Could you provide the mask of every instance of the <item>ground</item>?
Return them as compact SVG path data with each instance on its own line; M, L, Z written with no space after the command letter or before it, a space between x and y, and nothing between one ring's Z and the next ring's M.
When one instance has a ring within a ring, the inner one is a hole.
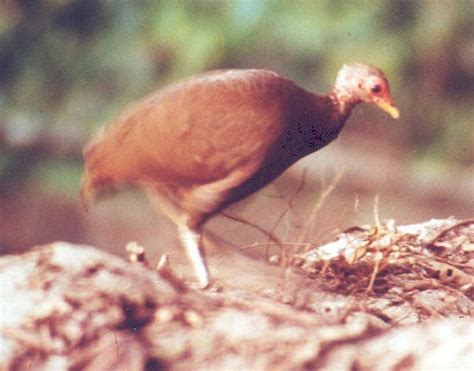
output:
M447 219L400 227L393 221L380 225L355 227L340 234L336 240L314 249L282 259L281 255L269 257L273 265L235 253L234 267L227 267L234 273L241 267L244 281L221 274L227 269L223 265L215 273L216 283L208 290L193 289L176 275L173 265L163 258L158 268L152 268L139 245L128 245L129 262L91 247L60 242L38 247L21 255L1 257L0 268L2 315L0 321L0 368L20 370L111 369L137 370L174 369L250 369L254 370L353 369L471 369L474 346L473 304L474 290L474 221Z

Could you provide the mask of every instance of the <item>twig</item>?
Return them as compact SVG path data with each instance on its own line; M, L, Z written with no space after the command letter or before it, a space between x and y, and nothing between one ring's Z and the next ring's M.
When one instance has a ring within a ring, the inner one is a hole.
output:
M444 234L461 226L465 225L474 224L474 219L467 219L458 222L451 226L441 231L429 242L428 241L428 245L434 245L437 240L441 238Z
M358 194L356 192L355 197L353 209L355 213L356 212L357 214L359 206L360 202L360 198Z
M234 216L224 212L221 212L221 216L222 215L230 219L249 226L252 227L268 237L268 239L272 241L280 247L280 250L282 247L282 243L279 239L274 236L269 232L263 228L258 225L247 220L236 216Z
M270 233L273 237L275 230L281 221L293 207L294 205L293 206L294 201L298 195L304 188L306 181L307 168L304 168L302 173L301 180L297 188L293 194L292 194L287 202L287 207L280 215L277 219L272 226L270 230ZM268 244L265 250L265 256L268 261L269 256L268 252L269 252L268 248Z
M256 243L249 245L242 246L237 249L239 250L244 250L261 247L265 247L273 243L271 242L267 242L265 243ZM284 246L298 247L303 246L311 246L311 244L309 243L300 243L286 242L282 242L280 243Z
M129 241L125 247L125 249L127 252L129 261L133 263L140 263L145 266L149 266L145 255L145 248L134 241Z
M379 214L379 204L380 196L378 193L374 198L374 206L373 210L374 216L374 221L378 232L379 231L381 230L381 224Z
M326 189L322 191L315 205L312 210L308 219L307 223L305 223L305 231L302 232L297 242L302 243L306 239L313 234L316 217L326 199L332 192L335 188L342 176L344 172L342 168L336 175L336 176L330 185Z
M375 262L373 270L370 278L369 283L366 289L366 293L370 293L373 289L374 284L376 277L380 270L380 263L382 259L382 256L380 256L380 252L378 250L378 246L377 248L377 252L375 256Z

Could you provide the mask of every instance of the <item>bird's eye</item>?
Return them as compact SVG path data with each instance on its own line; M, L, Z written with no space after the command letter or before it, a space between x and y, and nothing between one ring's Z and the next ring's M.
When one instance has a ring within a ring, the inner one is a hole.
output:
M374 94L379 94L382 90L382 86L380 84L376 84L371 87L371 92Z

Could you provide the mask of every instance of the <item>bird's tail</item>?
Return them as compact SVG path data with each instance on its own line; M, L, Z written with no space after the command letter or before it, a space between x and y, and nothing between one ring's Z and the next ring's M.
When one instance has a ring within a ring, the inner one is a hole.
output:
M110 170L107 165L106 156L105 157L107 147L98 141L97 137L93 141L86 146L84 150L84 159L85 169L81 181L81 185L80 196L83 207L88 211L101 196L114 190L114 181L110 175Z
M88 211L93 204L94 204L97 199L98 194L97 193L95 189L91 180L90 174L86 170L85 174L83 176L81 181L81 185L80 196L81 202L85 210Z
M115 185L112 179L104 177L100 178L93 179L90 172L86 171L82 178L81 184L80 195L81 203L87 212L97 201L105 196L112 194L116 190Z

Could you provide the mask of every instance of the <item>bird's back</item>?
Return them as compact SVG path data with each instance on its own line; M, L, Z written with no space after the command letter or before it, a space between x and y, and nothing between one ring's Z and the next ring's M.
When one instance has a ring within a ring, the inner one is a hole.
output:
M289 114L295 97L312 95L291 82L270 71L260 70L229 70L211 72L171 86L149 96L132 106L93 139L84 152L86 167L86 174L83 195L91 194L88 190L97 190L122 183L158 182L183 187L196 187L218 181L239 172L235 182L244 181L259 169L292 120Z

